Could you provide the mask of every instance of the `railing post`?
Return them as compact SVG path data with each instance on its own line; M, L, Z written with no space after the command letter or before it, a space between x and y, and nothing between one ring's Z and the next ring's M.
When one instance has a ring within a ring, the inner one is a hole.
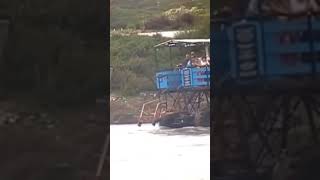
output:
M142 122L142 117L144 113L145 106L157 101L159 100L156 99L154 100L149 101L145 103L144 103L141 110L140 115L138 122L138 126L142 126L140 125L144 122Z

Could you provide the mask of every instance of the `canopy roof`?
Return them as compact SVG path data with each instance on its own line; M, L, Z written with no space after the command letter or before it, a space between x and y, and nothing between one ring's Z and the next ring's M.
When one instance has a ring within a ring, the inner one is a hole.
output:
M180 46L184 47L195 46L200 46L208 44L210 44L210 39L172 39L159 44L153 47L173 47Z

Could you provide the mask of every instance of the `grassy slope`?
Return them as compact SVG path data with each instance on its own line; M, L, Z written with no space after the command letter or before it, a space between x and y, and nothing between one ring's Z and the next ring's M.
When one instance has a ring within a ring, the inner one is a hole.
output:
M152 17L160 15L163 12L167 10L172 8L176 8L181 6L192 7L196 6L200 8L204 8L209 10L210 6L210 0L112 0L110 3L111 16L110 19L110 28L117 28L121 26L133 25L138 24L142 24L143 20ZM157 6L157 1L159 2L159 6Z

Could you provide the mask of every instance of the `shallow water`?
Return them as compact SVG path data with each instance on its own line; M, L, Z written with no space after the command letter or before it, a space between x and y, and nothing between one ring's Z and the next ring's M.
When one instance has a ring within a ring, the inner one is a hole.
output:
M176 129L165 129L149 124L144 124L140 127L133 125L111 125L110 130L110 157L110 179L113 180L210 180L210 128L192 127Z

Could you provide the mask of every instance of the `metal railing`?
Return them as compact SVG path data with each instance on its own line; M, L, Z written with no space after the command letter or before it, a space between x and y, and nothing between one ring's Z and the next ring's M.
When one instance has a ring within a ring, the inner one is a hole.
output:
M154 99L156 100L152 100L147 102L142 105L142 109L141 110L138 122L138 126L142 126L140 125L144 122L143 119L143 115L148 113L145 112L145 110L146 106L159 101L159 99Z

